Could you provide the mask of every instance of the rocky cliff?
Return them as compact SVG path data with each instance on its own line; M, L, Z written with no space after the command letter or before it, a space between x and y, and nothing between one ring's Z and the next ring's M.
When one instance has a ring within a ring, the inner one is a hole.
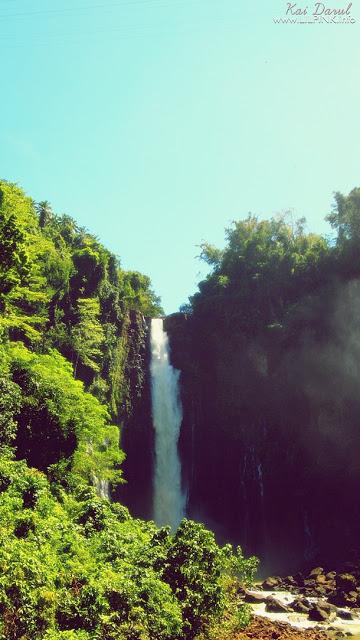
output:
M319 560L339 560L351 556L359 538L360 513L357 495L360 484L360 465L358 460L360 404L356 391L358 353L355 341L351 341L352 358L344 365L349 345L349 336L340 331L338 300L334 290L333 308L328 310L328 322L322 316L322 333L317 333L316 324L324 310L318 298L307 303L307 312L314 314L305 331L301 326L286 332L276 327L251 338L234 330L226 335L195 317L177 314L167 318L166 325L171 341L173 365L182 370L181 380L184 415L180 445L183 464L183 477L188 493L188 515L213 527L221 540L230 540L261 557L264 571L286 571L298 569ZM342 316L351 319L353 295L347 297L342 293Z

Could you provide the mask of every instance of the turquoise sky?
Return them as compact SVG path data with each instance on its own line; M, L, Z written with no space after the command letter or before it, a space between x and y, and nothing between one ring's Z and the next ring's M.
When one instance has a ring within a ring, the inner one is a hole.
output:
M264 218L291 208L295 217L305 215L311 230L329 233L322 219L330 210L334 190L346 192L360 184L360 81L360 0L353 3L354 24L277 25L272 19L283 15L287 2L277 0L0 0L0 93L0 175L23 186L37 200L48 199L57 213L67 212L96 235L121 258L122 266L149 274L167 312L175 311L194 291L204 268L196 258L203 238L220 246L224 243L224 229L233 219L244 217L250 211ZM328 7L348 6L333 0Z

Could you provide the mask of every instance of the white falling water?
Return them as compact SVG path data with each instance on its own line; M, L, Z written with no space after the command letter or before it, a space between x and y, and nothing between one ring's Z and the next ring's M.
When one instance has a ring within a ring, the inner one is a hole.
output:
M106 480L100 480L96 477L94 480L94 483L97 495L101 498L110 500L110 491L109 482Z
M185 510L185 497L181 488L181 465L178 453L178 442L182 417L182 409L178 384L180 372L170 365L169 354L169 344L167 335L163 328L163 319L151 319L151 374L152 414L155 436L154 500L153 505L153 514L155 522L160 526L169 525L175 530L184 516Z

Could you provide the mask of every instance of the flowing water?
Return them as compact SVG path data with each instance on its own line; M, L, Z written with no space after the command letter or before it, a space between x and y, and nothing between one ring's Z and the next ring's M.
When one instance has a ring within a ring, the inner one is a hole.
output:
M320 629L326 632L332 630L335 632L341 632L345 635L352 636L351 640L360 640L360 615L354 613L354 620L344 620L338 617L330 622L321 622L309 620L307 614L295 613L296 612L284 613L280 613L267 612L265 601L261 603L250 605L254 615L267 618L275 622L285 622L296 628L303 629ZM250 593L261 596L265 599L270 596L283 604L288 605L293 601L295 596L289 592L283 591L265 591L251 590ZM322 599L317 597L306 598L311 602L316 602ZM345 607L341 607L341 609L350 611Z
M170 365L170 356L168 337L163 327L163 319L151 319L151 378L152 416L155 433L155 457L154 480L153 515L155 521L159 526L170 525L174 531L185 514L185 497L181 487L181 465L178 450L178 442L182 417L182 409L179 391L179 380L180 372Z
M96 490L97 495L101 498L110 500L110 489L109 482L106 480L100 480L96 477L94 477L93 482L94 485Z

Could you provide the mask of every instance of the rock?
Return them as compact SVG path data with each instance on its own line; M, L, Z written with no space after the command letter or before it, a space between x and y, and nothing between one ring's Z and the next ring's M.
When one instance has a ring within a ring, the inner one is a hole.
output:
M281 585L281 579L278 577L268 577L262 584L263 589L266 590L274 590L280 587Z
M271 596L268 596L266 600L266 611L276 613L288 613L292 610L286 605L282 603L275 598Z
M333 594L329 595L328 598L329 602L341 607L347 606L353 609L360 605L360 599L359 594L355 591L345 592L338 590Z
M303 573L299 572L293 576L293 578L298 586L303 586L304 578L304 577Z
M328 602L325 600L319 600L317 603L320 607L326 611L333 612L337 613L337 607L332 604Z
M316 586L316 582L315 579L305 579L304 582L304 586L308 588L312 588Z
M350 607L354 608L360 604L360 598L359 594L355 591L349 591L351 592L345 594L345 600Z
M334 580L336 576L336 572L335 571L331 571L326 574L326 578L332 581L333 580Z
M356 578L351 574L341 574L336 576L336 585L337 589L339 589L344 592L348 592L352 591L357 588L356 587Z
M316 567L318 568L314 568L309 574L309 575L311 578L315 578L320 575L323 575L324 573L324 569L321 567Z
M330 620L330 614L321 609L321 608L317 606L310 610L308 617L310 621L317 621L326 622Z
M337 614L338 617L344 620L353 620L354 618L354 617L351 611L344 610L340 609L338 609Z
M245 590L244 597L245 602L251 604L260 604L266 602L267 598L265 594L252 593Z
M333 604L337 606L342 607L347 606L347 594L339 590L337 590L332 594L328 596L328 601Z
M309 612L312 607L311 603L306 599L304 598L297 598L288 606L294 611L300 613L309 613Z
M332 606L332 605L325 601L319 601L310 609L309 614L309 620L315 621L328 622L336 618L336 608Z

